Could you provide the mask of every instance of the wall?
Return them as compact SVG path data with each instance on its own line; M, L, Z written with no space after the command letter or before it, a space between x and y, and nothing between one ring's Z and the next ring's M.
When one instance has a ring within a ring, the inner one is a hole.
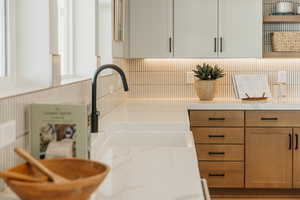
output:
M91 81L89 80L84 81L68 85L56 87L12 97L0 99L0 124L12 120L16 120L17 124L17 138L16 142L0 150L0 170L4 170L15 165L22 161L14 154L13 149L16 147L20 147L29 149L28 140L28 130L26 126L26 122L25 111L29 104L34 103L63 103L86 104L90 102ZM99 78L98 95L98 107L101 112L102 117L111 111L123 101L125 97L122 86L120 83L118 74L114 73L113 74ZM124 67L122 68L127 72L126 61L121 59L115 59L114 63ZM1 189L1 183L0 185L0 191Z
M192 84L186 84L186 73L192 71L196 65L204 62L212 64L217 64L225 70L226 76L218 81L218 86L217 97L234 97L234 93L231 79L233 74L251 74L255 73L262 74L266 74L269 78L270 86L276 79L278 71L284 70L288 72L288 85L289 95L299 97L300 95L300 59L234 59L206 60L196 59L192 60L176 59L138 59L134 60L129 60L129 83L130 89L129 96L133 98L172 98L176 99L181 98L197 98Z

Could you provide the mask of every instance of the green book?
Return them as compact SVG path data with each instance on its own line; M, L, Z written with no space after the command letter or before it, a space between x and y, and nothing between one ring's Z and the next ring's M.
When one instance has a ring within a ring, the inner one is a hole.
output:
M74 157L87 159L89 147L88 114L86 105L67 105L45 104L31 104L29 110L29 121L31 153L35 158L42 159L46 159L64 157Z

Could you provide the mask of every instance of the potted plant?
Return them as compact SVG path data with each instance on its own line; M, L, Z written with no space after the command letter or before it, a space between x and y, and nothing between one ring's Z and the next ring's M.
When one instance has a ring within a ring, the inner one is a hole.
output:
M202 100L212 100L215 96L217 79L224 77L224 70L216 65L213 66L205 63L204 64L196 66L196 70L193 70L194 74L194 76L198 78L195 82L195 87L197 94L201 101Z

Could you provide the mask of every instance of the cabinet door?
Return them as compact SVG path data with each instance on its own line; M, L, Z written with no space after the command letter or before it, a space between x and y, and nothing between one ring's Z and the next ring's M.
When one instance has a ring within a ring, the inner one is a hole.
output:
M293 187L299 189L300 187L300 142L300 128L295 128L294 131L294 145L295 143L294 150L294 155L293 153L294 158L293 163L294 163L293 170Z
M219 0L219 32L220 50L219 57L228 58L239 58L258 57L262 57L262 0Z
M218 0L174 0L174 56L178 58L206 58L217 57L217 26Z
M246 180L245 180L247 188L292 188L292 165L293 153L291 141L292 139L292 129L286 128L246 128L246 147L245 164Z
M130 58L167 58L172 56L172 46L170 46L172 43L172 7L172 0L130 0L129 3L130 11L129 9L130 19Z

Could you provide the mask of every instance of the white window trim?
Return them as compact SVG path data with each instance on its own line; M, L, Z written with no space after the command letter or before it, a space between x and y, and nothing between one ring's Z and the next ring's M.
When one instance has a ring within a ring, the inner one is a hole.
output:
M68 27L64 27L65 31L62 35L60 27L61 16L58 16L59 20L58 29L58 33L59 41L58 39L59 45L59 54L61 55L62 59L62 66L64 65L66 68L66 74L62 74L62 68L61 71L61 79L68 78L71 76L73 77L75 75L74 62L74 53L73 49L74 39L73 34L74 36L74 26L73 15L74 5L72 1L73 0L65 0L66 5L64 5L65 9L63 15L64 13L64 17L68 17L63 19L64 21L64 25L68 24ZM62 10L58 10L58 15L60 15ZM65 49L66 48L64 52L62 47L63 45ZM63 59L64 56L66 56L66 59ZM62 39L67 39L68 40L64 40ZM66 53L67 55L64 54Z
M0 77L0 89L2 84L6 86L9 85L15 85L16 79L16 37L15 32L16 34L15 27L15 0L6 0L6 76L4 77Z
M4 25L3 23L4 29L4 34L2 39L1 37L1 41L3 38L4 42L4 69L1 69L1 77L6 77L8 75L8 71L7 56L7 46L8 48L7 41L7 36L8 38L7 29L7 24L8 26L7 17L7 0L3 0L3 5L4 3L3 7L4 11L3 16L4 14ZM2 6L1 7L2 9Z
M17 41L16 25L17 15L16 10L17 0L6 0L7 14L7 52L7 64L8 68L7 71L8 77L0 77L0 99L10 97L12 96L25 94L29 92L37 91L43 89L49 88L49 85L45 86L46 85L38 85L28 80L16 78L18 77L17 66L17 46L16 39Z

